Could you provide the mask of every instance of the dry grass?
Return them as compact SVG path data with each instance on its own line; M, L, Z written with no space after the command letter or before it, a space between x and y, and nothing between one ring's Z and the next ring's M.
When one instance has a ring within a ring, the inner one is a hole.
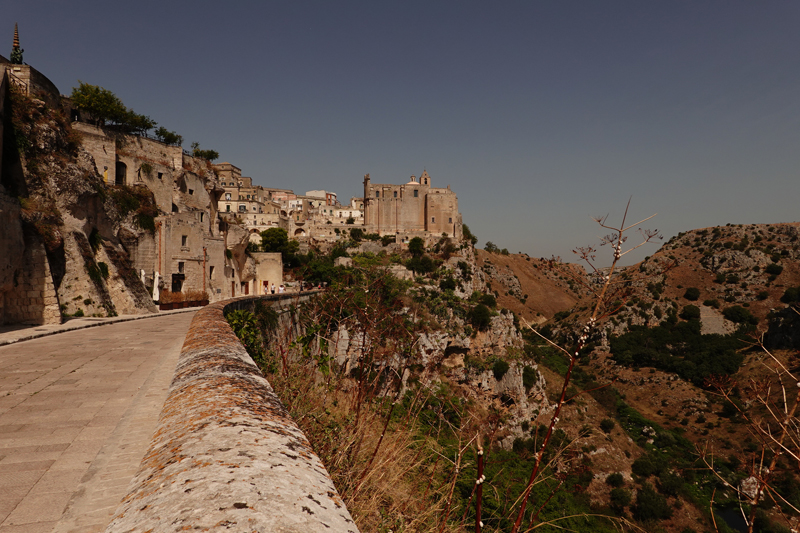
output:
M398 410L391 407L392 399L376 397L365 402L358 410L354 404L359 384L355 380L330 374L326 377L314 367L296 361L268 376L273 387L322 460L361 531L452 532L461 530L445 522L448 491L452 481L453 469L446 459L442 459L437 442L414 431L417 413L409 412L387 424L387 418Z

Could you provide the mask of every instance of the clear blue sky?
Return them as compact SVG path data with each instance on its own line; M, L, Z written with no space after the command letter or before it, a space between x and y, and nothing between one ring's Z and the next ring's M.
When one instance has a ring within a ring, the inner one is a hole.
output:
M414 1L392 2L252 2L168 1L108 2L5 1L0 55L10 55L14 21L19 23L25 61L45 74L67 95L79 80L109 88L134 110L183 135L186 147L195 140L238 166L258 184L304 190L323 188L335 191L343 201L362 193L361 178L369 172L374 182L402 183L427 168L435 186L453 186L465 221L481 241L537 256L559 255L571 261L571 248L589 244L602 234L590 217L609 213L617 218L632 195L632 218L659 214L651 224L669 237L685 230L729 223L786 222L800 220L800 3L787 1L557 2Z

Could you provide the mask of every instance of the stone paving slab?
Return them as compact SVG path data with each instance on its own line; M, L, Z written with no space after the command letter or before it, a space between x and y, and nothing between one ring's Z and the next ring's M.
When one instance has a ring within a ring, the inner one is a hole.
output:
M0 329L0 533L62 533L102 531L110 521L149 444L169 387L184 338L194 314L192 309L159 314L157 319L140 320L151 317L119 317L86 323L78 331L75 319L62 326L37 326L32 330Z
M116 323L168 316L174 314L193 313L201 308L189 308L142 315L125 315L114 317L93 317L71 318L62 324L36 325L0 325L0 346L34 339L55 334L95 327ZM146 341L141 344L151 344ZM84 342L89 341L85 338Z

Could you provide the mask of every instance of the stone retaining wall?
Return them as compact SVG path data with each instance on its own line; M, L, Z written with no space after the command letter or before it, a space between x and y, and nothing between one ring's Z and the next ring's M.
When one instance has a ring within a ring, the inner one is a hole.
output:
M259 299L275 302L276 306L296 302L297 294L245 298L213 304L200 310L192 321L153 440L129 489L106 532L216 530L251 532L359 532L320 460L224 319L224 310L250 307Z

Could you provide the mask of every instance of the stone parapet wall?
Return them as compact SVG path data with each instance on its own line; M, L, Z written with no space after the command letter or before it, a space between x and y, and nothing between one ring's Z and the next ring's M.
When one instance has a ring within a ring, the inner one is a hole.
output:
M358 532L357 528L320 460L228 325L223 312L232 309L251 308L258 298L251 297L209 305L198 312L189 329L155 435L135 477L107 532L209 530L276 532ZM296 303L297 295L288 296L260 297L280 307L281 303Z

